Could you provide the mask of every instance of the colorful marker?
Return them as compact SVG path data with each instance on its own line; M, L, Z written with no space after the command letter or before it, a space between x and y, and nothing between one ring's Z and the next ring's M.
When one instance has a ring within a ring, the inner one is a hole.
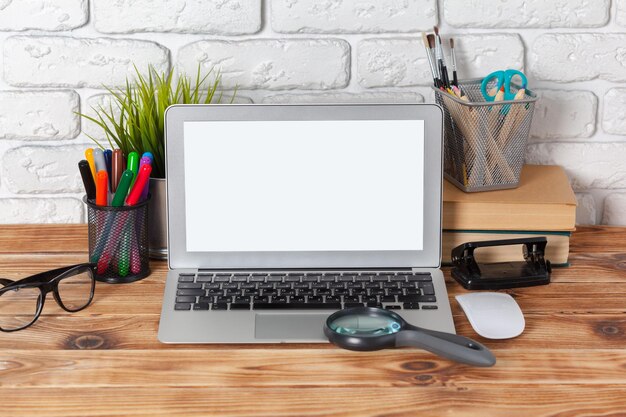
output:
M152 153L150 152L144 152L144 155L143 153L142 158L146 157L150 159L150 163L152 164L154 160L154 157Z
M107 172L108 173L105 160L103 150L99 148L95 148L93 151L93 156L96 169L96 173L97 173L103 170Z
M112 202L112 206L119 207L123 206L128 193L130 187L134 177L133 173L129 170L125 170L122 175L120 180Z
M96 188L94 178L91 172L91 168L87 160L81 160L78 164L79 169L86 193L88 199L91 200L95 199L96 195Z
M115 249L119 243L120 236L127 223L129 216L127 211L123 211L114 219L118 226L110 227L108 236L104 241L104 249L101 255L97 261L97 274L104 274L108 268L109 264L113 257Z
M152 168L151 164L144 164L140 169L132 189L129 194L126 200L126 204L129 206L134 206L139 202L144 188L148 182Z
M90 168L94 182L96 178L96 169L93 154L93 148L89 148L85 150L85 156Z
M130 266L132 274L139 274L141 271L141 258L139 252L139 245L137 241L137 233L131 233L130 256Z
M112 156L112 173L111 186L112 186L111 190L114 192L117 190L122 174L124 170L123 157L122 151L119 149L114 149Z
M108 175L106 170L101 170L97 172L96 183L96 205L101 206L108 206Z
M147 181L145 185L141 194L139 202L140 201L145 201L147 198L149 191L149 181ZM147 154L144 153L144 155L141 159L140 162L140 168L141 170L141 166L148 164L148 165L152 165L152 162L148 156L144 156Z
M103 151L109 182L109 189L113 191L112 180L112 152L109 148Z
M123 232L122 239L124 243L119 246L118 255L118 270L119 276L124 277L128 275L130 268L130 249L127 243L130 241L132 245L132 240L130 237L129 225L127 224Z
M144 154L140 160L139 164L139 168L144 165L147 164L153 165L152 164L152 160Z
M131 188L134 184L134 181L136 181L139 167L139 158L138 153L133 151L128 154L127 159L127 169L132 171L134 175L133 182L131 185Z

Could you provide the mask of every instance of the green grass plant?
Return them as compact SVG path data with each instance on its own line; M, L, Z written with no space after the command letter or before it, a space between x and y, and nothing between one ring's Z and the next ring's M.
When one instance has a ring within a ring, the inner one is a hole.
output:
M159 72L150 65L146 76L135 67L133 79L126 78L125 87L116 88L104 87L113 96L107 106L99 105L93 108L95 116L79 114L84 118L94 123L103 129L110 148L119 148L126 155L135 150L140 156L145 152L151 152L154 156L152 177L164 179L165 173L164 125L166 107L175 104L200 104L221 103L223 93L217 94L221 83L220 73L215 74L214 80L203 86L213 71L203 76L199 65L195 79L182 75L175 79L173 70ZM100 148L106 148L101 141L88 135ZM234 99L235 92L230 101Z

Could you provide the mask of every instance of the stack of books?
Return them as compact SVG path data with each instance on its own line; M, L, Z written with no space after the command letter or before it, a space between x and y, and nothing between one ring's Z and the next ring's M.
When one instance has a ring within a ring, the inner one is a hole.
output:
M576 208L576 199L564 170L558 166L525 165L522 171L519 188L513 189L474 193L466 193L444 180L443 201L443 218L442 261L445 266L451 263L451 249L466 242L543 236L547 238L546 258L555 266L568 266L568 260L570 235L575 228ZM479 262L487 263L523 260L521 245L476 249L475 256Z

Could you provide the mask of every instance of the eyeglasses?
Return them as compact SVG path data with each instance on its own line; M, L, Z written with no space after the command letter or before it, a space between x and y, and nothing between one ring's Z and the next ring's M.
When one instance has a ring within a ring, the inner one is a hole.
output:
M65 267L41 273L16 281L0 278L0 308L0 330L4 332L10 332L24 329L32 325L39 317L44 305L46 296L49 292L53 292L54 298L61 308L70 313L79 311L87 307L93 299L95 287L94 269L96 265L87 263Z

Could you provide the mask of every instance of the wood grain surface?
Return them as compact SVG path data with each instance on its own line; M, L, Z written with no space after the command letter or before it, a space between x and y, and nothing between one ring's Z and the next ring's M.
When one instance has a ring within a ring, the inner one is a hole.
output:
M94 303L84 311L69 315L49 299L38 322L26 331L0 334L0 416L281 416L509 416L532 417L555 416L626 416L626 228L584 227L574 233L571 244L571 268L554 269L551 285L505 290L517 299L526 317L526 331L518 338L501 341L485 340L475 334L453 297L466 291L446 275L457 333L479 340L494 350L498 360L496 367L481 369L455 364L419 350L407 349L360 353L344 351L327 344L235 345L162 345L156 339L166 268L165 262L151 262L153 273L143 281L126 285L110 285L98 283ZM84 225L57 225L49 226L0 226L0 277L15 279L44 270L87 260L87 231Z

